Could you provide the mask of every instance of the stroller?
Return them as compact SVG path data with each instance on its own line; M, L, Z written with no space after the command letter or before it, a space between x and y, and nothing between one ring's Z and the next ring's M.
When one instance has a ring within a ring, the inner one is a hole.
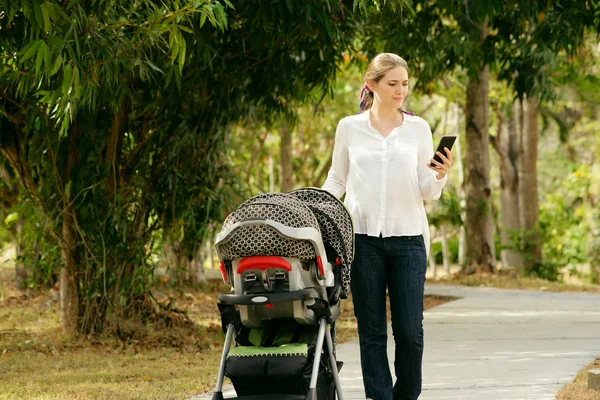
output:
M215 245L224 281L232 286L231 293L220 294L217 301L226 337L213 400L223 400L222 385L226 375L231 381L238 396L228 400L335 400L343 400L338 373L343 363L336 360L334 340L335 334L335 321L340 313L340 301L349 294L350 270L354 248L354 237L351 217L343 204L328 192L313 188L305 188L286 193L266 193L248 199L226 218L221 231L217 236Z

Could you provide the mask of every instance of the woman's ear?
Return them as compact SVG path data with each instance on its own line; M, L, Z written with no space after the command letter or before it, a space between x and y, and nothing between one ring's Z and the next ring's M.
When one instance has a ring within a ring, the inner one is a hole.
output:
M371 90L372 91L374 91L376 83L374 80L371 79L366 81L367 85Z

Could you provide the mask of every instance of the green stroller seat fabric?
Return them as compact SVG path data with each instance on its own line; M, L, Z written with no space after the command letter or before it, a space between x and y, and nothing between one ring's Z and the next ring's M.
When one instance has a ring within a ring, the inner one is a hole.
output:
M238 396L261 394L303 394L307 392L309 386L313 365L316 337L317 332L316 327L299 325L294 321L277 322L265 328L248 330L241 333L237 341L244 343L231 349L228 355L225 366L225 375L231 379ZM333 376L330 370L328 358L322 357L321 366L325 372L319 380L319 384L317 390L320 398L326 399L328 394L333 392Z

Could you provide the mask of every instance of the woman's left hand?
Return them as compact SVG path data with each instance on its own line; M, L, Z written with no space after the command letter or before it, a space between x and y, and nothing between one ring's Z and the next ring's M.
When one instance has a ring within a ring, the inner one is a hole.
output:
M437 173L436 178L439 180L445 177L448 171L453 164L453 160L452 155L450 151L447 147L444 147L445 155L438 151L436 154L442 159L443 163L440 163L432 158L430 163L435 166L428 165L428 167Z

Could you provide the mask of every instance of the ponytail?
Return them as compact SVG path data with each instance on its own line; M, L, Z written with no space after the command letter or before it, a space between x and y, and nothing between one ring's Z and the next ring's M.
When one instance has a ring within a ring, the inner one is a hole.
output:
M361 90L360 95L360 102L358 112L359 114L371 108L373 103L373 92L370 87L366 84L365 84Z

